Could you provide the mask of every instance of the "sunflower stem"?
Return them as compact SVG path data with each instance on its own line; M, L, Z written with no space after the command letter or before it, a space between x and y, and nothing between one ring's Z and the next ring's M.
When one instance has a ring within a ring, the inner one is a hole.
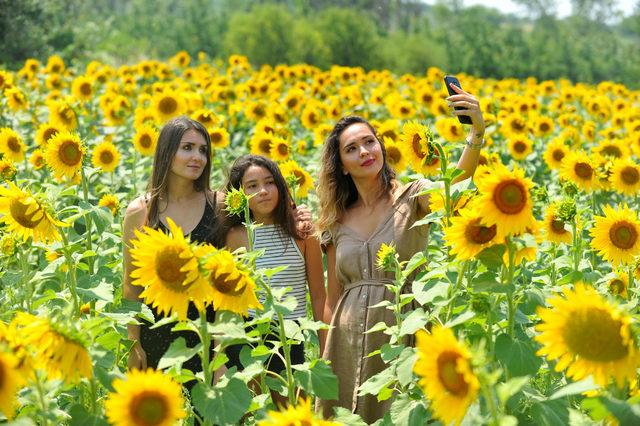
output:
M132 172L132 180L133 190L134 196L137 196L137 175L136 170L138 162L138 154L137 149L133 149L133 163L131 168Z
M550 277L551 281L551 285L554 286L556 285L557 274L555 261L557 253L557 245L556 243L552 243L552 253Z
M38 372L34 372L36 378L35 383L36 388L42 412L41 411L42 423L43 426L48 426L48 420L46 414L48 410L48 406L45 395L41 380L41 376Z
M632 264L629 266L628 277L628 289L633 289L634 287L634 278L635 268L634 264Z
M72 298L72 316L76 317L80 316L78 295L76 290L77 286L76 268L71 255L68 238L63 230L60 233L63 243L63 250L68 271L67 272L69 279L68 281L69 285L69 290L71 294Z
M91 213L85 215L86 231L85 230L86 239L86 243L85 243L87 251L92 251L92 222ZM81 168L81 172L83 195L83 199L88 206L89 202L89 198L88 181L85 172L84 168ZM94 257L90 255L87 259L87 262L89 270L89 275L93 275L94 271Z
M283 346L283 350L285 358L286 377L287 383L288 398L291 405L295 405L295 386L291 364L290 347L287 341L286 333L284 327L284 319L281 313L277 312L278 321L279 325L279 335L281 342Z
M499 423L497 408L495 402L491 389L492 388L483 382L481 385L481 390L482 394L485 399L491 415L492 419L492 425L498 425Z
M453 307L453 300L456 296L457 292L461 285L469 262L464 260L459 266L458 271L458 275L454 284L452 287L450 287L451 290L449 294L449 299L451 299L448 305L446 319L445 323L451 319Z
M514 335L515 317L515 311L516 307L514 301L514 285L513 281L515 265L515 248L511 240L508 236L506 240L508 250L509 264L508 263L507 290L508 312L508 334L512 339Z
M27 311L31 313L32 305L32 300L35 289L34 288L34 284L28 278L30 268L28 262L28 250L18 250L18 255L20 260L22 288L27 288L28 292L26 300Z
M573 243L574 250L573 257L574 267L574 271L579 272L579 268L581 249L579 246L580 244L577 231L577 223L575 217L572 221Z
M210 336L208 332L208 325L206 317L206 311L199 311L200 323L200 335L202 343L201 362L204 375L204 381L207 387L210 387L212 384L212 373L209 367L209 356L210 340Z

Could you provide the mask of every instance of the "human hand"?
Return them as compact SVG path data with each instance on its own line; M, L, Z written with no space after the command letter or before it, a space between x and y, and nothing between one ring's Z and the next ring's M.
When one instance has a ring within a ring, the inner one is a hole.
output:
M302 238L307 238L312 235L315 229L312 219L311 213L307 206L303 204L296 207L294 205L294 216L296 223L296 227L299 233Z
M147 359L146 354L140 343L136 342L133 347L129 354L128 363L128 368L130 369L147 370Z
M484 135L485 125L479 102L477 98L454 84L450 84L450 87L457 93L446 98L449 107L451 107L455 116L464 115L469 116L472 122L472 130L473 139L482 139ZM454 107L460 107L464 109L455 110Z

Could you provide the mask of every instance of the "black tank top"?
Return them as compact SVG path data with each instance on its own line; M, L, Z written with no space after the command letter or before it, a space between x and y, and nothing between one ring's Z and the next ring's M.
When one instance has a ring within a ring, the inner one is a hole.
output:
M171 330L175 324L168 324L151 330L151 323L141 320L140 342L147 356L147 365L155 369L172 342L179 337L185 338L187 347L195 347L200 341L195 333L187 331L172 332ZM208 243L215 246L216 242L215 232L217 219L214 208L216 204L216 195L212 206L207 199L205 203L205 209L200 221L189 235L192 242L201 243ZM203 370L199 357L195 356L183 363L183 367L195 373ZM193 302L189 302L187 315L189 319L196 321L199 317L199 313ZM207 321L211 323L215 322L215 312L211 304L206 309ZM165 317L155 309L149 305L152 311L156 322ZM163 223L159 222L158 228L167 234L169 231ZM188 382L185 387L190 388L196 382ZM213 356L213 343L210 348L210 356Z

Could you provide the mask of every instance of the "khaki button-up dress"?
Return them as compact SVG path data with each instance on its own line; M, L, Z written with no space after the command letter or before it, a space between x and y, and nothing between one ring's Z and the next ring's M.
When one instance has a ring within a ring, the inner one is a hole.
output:
M382 417L390 408L393 398L379 403L373 395L358 396L358 387L372 376L387 368L379 355L366 357L389 341L389 336L381 332L365 334L372 326L382 321L390 325L395 323L393 312L385 308L368 308L384 300L394 301L393 296L384 285L393 282L393 273L378 270L375 266L377 252L383 243L395 245L401 261L409 260L414 254L427 248L428 226L411 227L423 214L414 195L424 188L426 181L415 181L398 189L397 197L389 214L367 240L348 227L338 223L330 235L323 236L323 244L334 244L336 248L336 277L343 290L334 311L323 357L330 361L339 383L339 399L319 403L325 418L333 415L333 408L337 406L344 407L361 416L366 422L371 423Z

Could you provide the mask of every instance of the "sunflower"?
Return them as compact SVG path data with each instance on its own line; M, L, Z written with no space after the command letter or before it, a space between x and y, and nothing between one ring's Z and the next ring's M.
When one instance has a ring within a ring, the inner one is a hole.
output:
M430 401L430 408L434 416L448 426L452 421L459 425L466 413L468 408L477 398L479 387L479 380L473 372L471 362L471 354L465 346L456 339L451 329L436 325L430 334L420 329L416 334L416 346L418 357L414 367L414 372L420 377L419 384L425 395Z
M26 147L25 146L20 135L11 128L2 128L0 131L0 153L6 158L15 162L21 161L24 159Z
M225 210L231 215L242 215L248 205L248 201L250 197L246 195L242 187L238 189L234 188L230 191L227 191L225 198Z
M270 149L270 153L269 157L277 162L286 161L289 157L291 151L291 147L288 141L283 138L279 137L275 137L272 142Z
M154 126L156 123L157 116L153 108L136 107L134 111L134 128L138 129L145 125Z
M174 117L178 116L186 111L186 103L182 95L179 92L169 89L164 90L164 91L157 93L153 96L152 103L159 122L163 123Z
M66 225L65 223L57 220L49 213L47 206L31 194L27 192L23 191L14 184L9 182L7 187L0 186L0 221L7 226L6 230L16 235L25 242L31 236L35 242L46 242L59 240L60 236L57 227Z
M293 88L289 89L283 101L283 105L289 110L295 112L299 111L301 107L303 100L305 96L304 91L298 88Z
M0 350L0 413L10 419L14 416L17 403L17 393L24 383L23 379L16 370L18 364L18 360L13 354Z
M398 120L392 119L388 119L383 122L378 126L376 128L376 132L379 138L380 138L386 141L390 138L392 142L399 142L398 124Z
M526 122L524 118L519 114L515 113L511 114L504 118L503 123L501 127L501 132L505 137L509 137L517 135L526 135L528 131L528 127Z
M405 120L414 117L415 113L415 108L414 103L408 100L402 99L396 99L390 104L388 108L390 113L393 118Z
M115 195L111 194L104 194L99 201L98 205L101 207L105 207L111 211L113 215L116 215L119 209L120 204L118 199Z
M612 278L607 281L607 288L610 294L617 295L621 297L626 299L628 297L628 293L627 293L629 281L629 276L627 272L623 271L615 271Z
M81 169L83 160L86 150L78 135L75 132L63 131L51 138L47 146L45 153L45 158L49 167L54 173L57 179L64 177L73 178Z
M544 232L548 241L555 243L562 243L571 244L572 240L572 232L567 229L567 225L558 215L558 203L553 203L547 208L543 224Z
M157 130L150 125L143 125L140 127L136 128L136 134L134 135L133 142L135 149L143 155L148 156L152 156L155 152L157 142L159 134Z
M64 100L58 100L56 101L52 101L48 104L49 112L49 121L68 130L74 130L77 126L77 115L73 108Z
M28 104L27 99L24 93L18 88L14 86L5 90L4 91L4 95L7 100L7 104L11 110L16 111L22 110L27 108Z
M88 76L78 76L72 83L72 93L74 97L82 101L86 102L92 100L94 96L94 82L92 78Z
M523 160L533 152L533 142L529 138L524 135L518 135L509 137L507 143L510 155L516 160Z
M628 158L620 159L614 161L611 169L609 179L614 190L625 195L634 196L640 192L640 166L632 160Z
M597 188L597 177L595 168L589 156L583 151L572 151L563 159L560 171L560 177L575 183L579 187L587 191Z
M309 190L313 188L313 178L307 171L302 168L293 160L290 160L280 165L280 169L286 180L293 179L295 177L297 185L295 192L297 197L302 198L307 197Z
M257 122L266 117L268 107L264 101L252 101L247 103L246 107L244 109L245 115L252 121Z
M623 385L625 380L632 381L636 376L639 359L630 326L631 318L626 314L600 296L593 288L582 283L577 283L574 289L565 288L563 297L557 295L548 300L549 308L538 307L537 313L542 322L535 327L540 334L534 338L543 346L536 354L551 360L559 360L554 370L559 371L566 370L566 375L576 381L581 380L591 375L596 383L606 388L613 377L618 385Z
M312 402L311 398L301 398L296 406L288 406L280 412L271 410L267 413L267 418L259 421L256 426L295 426L299 425L310 426L340 426L342 423L318 419L314 416L314 411L312 407Z
M13 180L17 172L17 170L14 163L11 161L3 159L0 159L0 178L4 181L9 181Z
M532 181L525 177L523 170L516 167L512 172L503 166L495 168L493 172L476 181L480 196L474 200L474 208L478 208L477 213L482 219L485 226L497 225L497 231L500 238L509 234L517 234L526 232L527 228L531 228L535 220L532 213L533 203L530 194L530 190L533 185Z
M450 113L450 109L447 102L443 99L438 97L439 98L435 98L429 107L430 113L436 117L441 116L448 116Z
M65 65L63 59L58 55L53 55L48 58L46 68L46 74L53 74L62 73L65 69Z
M599 154L606 157L619 159L628 157L630 153L629 147L624 144L622 140L616 139L609 139L611 140L603 139L598 145L593 148L592 152L595 154Z
M542 137L550 135L554 130L554 125L553 120L549 117L542 116L538 116L534 121L533 126L534 134L538 137Z
M386 152L386 158L387 162L392 168L398 172L401 172L405 170L407 166L407 162L404 151L399 144L395 142L391 139L385 136L384 140L384 144Z
M149 369L145 371L134 370L127 372L124 379L116 379L113 383L114 391L109 393L105 402L105 411L110 424L117 426L170 426L177 424L179 420L185 417L184 402L180 385L172 380L169 376L159 371Z
M313 130L320 124L322 117L324 111L320 107L320 106L314 103L308 103L304 108L301 115L300 119L303 126L304 127L309 130Z
M398 255L395 247L393 243L389 245L383 243L380 247L376 255L376 267L381 270L386 271L392 271L395 266L398 265Z
M436 122L436 128L438 132L446 141L453 142L457 142L463 140L465 136L464 130L459 122L457 118L446 117L441 119Z
M263 131L257 131L252 137L250 141L250 150L252 154L260 155L268 157L271 151L271 146L274 139L274 135Z
M49 379L61 379L69 384L78 382L83 378L90 378L93 374L92 362L84 343L79 337L68 330L63 330L57 321L55 322L23 312L19 312L11 323L16 326L17 332L22 336L23 343L33 348L35 355L35 365L45 370Z
M228 132L225 128L221 127L215 127L207 129L210 137L211 144L214 149L221 149L227 147L230 143L230 137Z
M132 284L145 287L140 296L146 303L151 305L167 316L175 312L180 320L186 320L189 301L193 301L197 308L202 311L206 302L212 299L210 287L199 272L197 259L190 244L185 238L182 231L171 219L167 218L171 236L160 231L145 226L144 232L136 230L131 253L135 269L131 272Z
M589 232L592 237L591 246L594 250L598 251L601 256L615 266L622 264L632 264L634 261L634 257L640 254L640 222L635 211L624 205L617 210L610 206L604 206L603 211L605 216L594 216L595 223L593 227Z
M401 146L404 147L406 157L414 171L429 174L432 172L437 172L436 167L439 171L439 158L433 144L433 134L429 128L415 121L411 121L404 124L401 137Z
M169 62L174 65L178 67L183 68L187 67L191 61L191 58L188 52L187 52L183 50L175 54L173 57L169 58Z
M503 240L497 235L497 226L494 224L490 226L486 226L481 223L481 216L476 213L473 209L468 208L464 208L459 211L459 216L451 218L451 225L444 229L444 238L445 242L451 249L451 254L456 256L459 260L466 260L474 258L483 250L494 245L502 243Z
M218 126L221 124L221 121L214 111L207 109L198 109L190 116L195 120L199 122L206 128Z
M207 245L199 248L198 255L201 258L205 258L204 267L208 274L208 281L213 292L213 305L216 310L227 310L247 317L249 308L256 308L261 309L262 307L255 294L255 284L248 271L241 266L237 265L231 253L226 250L219 250Z
M564 142L561 138L553 138L547 145L543 157L545 162L550 169L560 170L563 160L569 152L569 148Z
M313 146L317 147L322 146L331 132L333 127L327 123L322 123L317 126L313 131L314 137L313 142Z
M92 156L92 164L97 168L101 168L105 172L110 172L114 171L118 164L121 156L114 144L108 141L104 141L94 148Z

